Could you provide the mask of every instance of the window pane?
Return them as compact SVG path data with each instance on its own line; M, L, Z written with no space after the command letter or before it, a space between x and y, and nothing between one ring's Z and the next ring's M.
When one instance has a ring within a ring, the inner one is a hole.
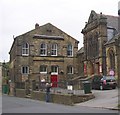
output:
M22 45L22 55L28 55L29 53L29 44L26 43Z
M47 67L45 66L40 66L40 72L47 72Z
M56 66L52 66L51 68L51 72L53 72L57 73L58 71L58 67Z
M29 72L29 67L25 66L23 67L22 68L22 74L28 74Z
M52 44L51 47L51 55L52 55L56 56L57 54L57 44Z
M67 68L67 73L69 74L73 74L73 67L69 66Z
M114 30L112 29L107 29L107 30L108 42L112 37L113 39L114 34Z
M46 44L41 44L40 47L40 55L46 55L47 53L47 49Z
M69 44L67 48L67 54L68 56L72 56L73 54L73 50L72 45Z

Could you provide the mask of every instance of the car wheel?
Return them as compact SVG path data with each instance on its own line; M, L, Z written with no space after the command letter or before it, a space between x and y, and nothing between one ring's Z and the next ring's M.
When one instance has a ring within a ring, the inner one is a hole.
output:
M116 89L116 86L115 86L113 87L112 88L112 89Z

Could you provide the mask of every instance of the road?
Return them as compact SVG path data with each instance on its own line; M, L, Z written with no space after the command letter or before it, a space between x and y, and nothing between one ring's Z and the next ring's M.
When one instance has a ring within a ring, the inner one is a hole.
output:
M86 107L76 105L74 106L69 106L57 104L51 103L47 103L42 101L27 99L29 98L24 98L12 97L5 95L3 95L2 98L2 113L118 113L118 111L116 110L112 110L100 108Z
M95 96L95 98L91 100L87 101L83 103L76 104L76 105L90 107L95 107L104 108L113 109L117 109L118 107L118 96L119 98L118 93L118 89L115 89L111 90L92 90L92 92Z

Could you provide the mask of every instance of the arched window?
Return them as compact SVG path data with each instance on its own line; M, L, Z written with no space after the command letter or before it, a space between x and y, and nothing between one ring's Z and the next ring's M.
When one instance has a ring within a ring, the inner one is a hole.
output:
M90 34L88 41L87 54L90 59L92 56L93 50L93 46L92 42L93 38L91 37L94 37Z
M110 62L110 69L114 70L115 68L115 55L113 51L112 50L109 52Z
M42 56L46 56L47 54L47 45L44 43L43 42L40 46L40 55Z
M95 56L98 56L99 54L99 43L98 38L98 34L99 33L95 32L94 39L94 44Z
M91 33L89 36L87 50L87 54L89 58L94 58L98 56L99 52L99 45L98 41L99 43L98 38L98 34L96 31L95 33Z
M68 44L67 49L67 56L73 56L73 46L70 44Z
M28 43L24 43L22 46L22 55L27 56L29 55L29 44Z

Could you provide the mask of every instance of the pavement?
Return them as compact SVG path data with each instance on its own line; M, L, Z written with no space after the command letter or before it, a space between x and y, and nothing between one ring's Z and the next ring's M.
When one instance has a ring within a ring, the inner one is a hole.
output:
M88 101L76 104L74 105L77 106L89 107L100 108L109 109L116 110L120 110L120 108L118 108L118 102L120 102L120 99L118 98L120 94L120 90L119 92L117 87L116 89L100 90L92 90L92 92L95 97L95 98ZM72 90L62 89L56 88L58 89L53 89L52 88L51 93L55 93L60 92L64 94L68 93L72 93L76 95L80 95L85 94L84 91L85 90Z
M116 110L120 110L120 109L118 109L118 101L119 103L118 99L119 95L118 94L118 89L115 89L111 90L92 90L93 95L94 93L95 98L88 101L82 103L76 104L74 105L81 106L91 107L100 108L104 108L109 109Z

